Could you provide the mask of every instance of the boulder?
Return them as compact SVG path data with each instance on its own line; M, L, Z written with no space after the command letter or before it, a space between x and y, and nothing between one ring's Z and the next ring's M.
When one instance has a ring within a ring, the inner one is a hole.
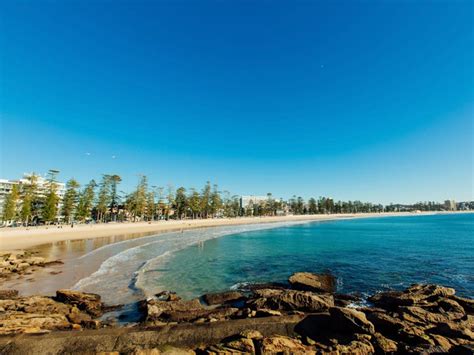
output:
M148 299L142 303L141 307L144 309L147 322L159 319L161 315L165 312L169 314L173 312L181 312L200 311L204 309L198 299L194 299L189 301L184 301L182 300L169 302L167 301L162 301L155 299Z
M331 307L329 311L331 318L331 328L336 331L342 333L366 333L371 334L375 333L375 329L373 324L369 321L367 319L364 313L351 308Z
M334 300L332 295L317 295L311 292L306 291L284 290L273 290L265 289L255 291L255 294L260 297L248 303L250 308L257 309L265 308L269 309L278 310L294 311L294 310L310 312L322 312L327 311L330 307L334 306Z
M450 338L460 338L468 340L474 342L474 334L472 330L466 324L462 324L451 322L444 323L440 323L434 327L429 329L428 332L434 334L438 334Z
M314 354L316 353L311 347L303 345L300 340L284 336L280 336L279 335L265 338L261 341L260 348L260 353L265 354L274 354L278 353L291 354Z
M101 301L101 297L96 294L63 289L63 290L57 290L55 299L60 302L77 306L81 310L86 312L95 317L101 316L103 313L103 305Z
M464 298L457 296L451 295L453 296L449 296L449 298L455 301L461 306L462 306L466 314L474 315L474 300L472 299Z
M243 299L244 297L242 293L241 292L233 291L227 291L229 292L213 293L204 294L203 299L208 305L215 305L222 304Z
M299 272L294 274L289 278L289 282L294 289L298 290L318 292L322 292L331 293L335 292L336 288L336 281L335 277L329 274L317 274L306 272Z
M375 333L372 339L372 343L376 351L377 352L386 354L387 353L393 353L397 352L398 348L396 342L392 340L387 338L381 334L379 333Z
M67 316L67 317L71 323L78 324L82 324L83 322L87 322L92 320L91 316L85 312L81 312L76 306L73 306L70 311L70 312Z
M342 354L361 355L374 354L375 350L373 346L368 339L364 339L360 340L353 340L346 344L337 344L335 347L336 354Z
M254 343L252 339L246 338L242 338L230 341L226 343L226 347L245 353L255 354L255 348Z
M257 309L256 314L257 317L262 317L277 316L281 316L282 314L280 311L268 309Z
M16 312L10 312L2 316L0 320L0 335L6 335L24 333L43 333L52 330L65 330L70 328L70 324L66 317L62 314L40 314Z

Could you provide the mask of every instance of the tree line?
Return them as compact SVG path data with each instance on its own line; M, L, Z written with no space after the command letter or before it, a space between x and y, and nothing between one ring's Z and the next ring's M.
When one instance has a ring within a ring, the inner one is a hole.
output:
M301 197L294 196L287 201L274 198L270 192L264 197L241 206L240 196L232 195L227 191L220 191L217 185L208 182L200 189L180 187L176 189L171 185L164 187L150 186L146 176L141 176L134 190L128 194L120 190L121 176L114 174L104 174L98 183L93 179L82 187L74 177L66 182L64 194L60 196L56 179L58 171L50 170L45 183L39 184L37 175L33 174L26 177L26 182L13 185L4 202L2 216L3 222L18 223L25 225L40 223L79 223L90 222L151 221L165 219L199 219L222 217L257 216L271 216L289 214L297 214L373 213L406 210L421 210L425 211L442 210L445 205L432 202L420 203L411 206L393 205L386 206L358 201L335 201L329 197L310 198L307 202Z

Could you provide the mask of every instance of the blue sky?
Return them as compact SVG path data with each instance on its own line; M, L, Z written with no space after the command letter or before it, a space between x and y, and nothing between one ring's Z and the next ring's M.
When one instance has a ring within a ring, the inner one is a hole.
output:
M326 196L386 203L452 199L473 200L474 27L474 6L472 1L298 1L294 2L264 1L10 1L0 3L0 56L1 178L15 178L27 171L45 172L51 168L59 169L63 180L75 176L82 184L105 173L117 173L125 179L122 188L129 191L136 184L139 173L148 175L152 184L200 188L207 179L236 194L273 192L277 196Z

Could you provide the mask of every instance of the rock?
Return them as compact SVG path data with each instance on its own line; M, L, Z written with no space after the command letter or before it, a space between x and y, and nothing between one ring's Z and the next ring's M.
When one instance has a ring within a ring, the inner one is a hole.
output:
M235 291L228 291L230 292L213 293L205 294L203 297L204 301L209 305L214 305L227 303L227 302L240 300L244 298L243 294L239 292Z
M360 355L375 354L375 349L368 339L364 339L362 340L354 340L347 344L339 344L335 346L336 354L343 354Z
M430 312L420 307L414 306L407 307L399 307L399 313L401 313L401 318L408 321L415 323L427 325L434 323L444 322L450 320L444 315Z
M294 289L306 291L320 292L324 292L331 293L335 292L336 286L336 281L335 277L329 274L317 274L305 272L299 272L294 274L289 278L289 282Z
M400 306L429 305L430 302L437 301L439 298L444 297L453 296L455 292L454 289L436 285L414 285L402 292L400 291L394 291L378 293L369 298L368 300L378 307L390 310L395 310Z
M70 329L70 323L64 315L60 314L40 314L16 312L10 312L0 318L0 335L5 335L23 333L43 333L44 331L55 330L63 330Z
M383 336L383 335L379 333L375 333L372 339L372 343L374 346L375 350L381 353L393 353L397 352L398 348L396 342Z
M89 314L82 312L75 306L73 306L70 311L70 312L67 316L70 322L76 324L80 324L91 320L91 316Z
M100 329L102 325L102 324L100 321L96 320L83 320L81 323L82 326L87 329Z
M472 299L464 298L456 296L452 295L454 296L450 296L449 298L455 301L461 306L462 306L466 314L474 315L474 300Z
M311 347L303 345L299 340L291 338L284 336L271 336L273 337L264 338L260 345L260 352L263 354L273 354L278 353L291 354L300 353L311 354L315 354L315 351L311 349Z
M182 299L174 292L168 291L163 291L155 295L156 300L171 302L178 301Z
M334 300L332 295L317 295L311 292L306 291L284 290L273 290L266 289L255 291L256 295L262 297L248 303L250 307L255 309L264 308L276 310L283 310L292 311L294 310L310 312L322 312L327 311L330 307L334 306Z
M241 332L238 334L242 337L252 339L256 339L258 340L263 338L263 335L257 330L246 330Z
M448 339L440 335L435 334L431 334L431 337L434 341L436 345L442 348L443 352L447 352L452 348L452 344L450 343Z
M155 299L149 299L142 303L141 307L145 310L147 320L153 320L159 318L163 312L185 312L198 310L202 310L204 309L198 299L194 299L189 301L184 301L182 300L170 302L166 301L162 301Z
M0 290L0 300L14 299L17 298L18 294L19 294L18 290Z
M91 293L85 293L77 291L63 289L63 290L57 290L55 299L60 302L68 304L75 305L81 310L86 312L95 317L101 316L103 312L102 309L103 306L99 295Z
M404 328L404 322L400 320L385 313L379 312L365 312L367 319L374 325L376 330L381 333L389 336L393 335L397 335L400 330Z
M263 317L276 316L280 316L283 314L280 312L275 310L267 309L257 309L256 314L257 317Z
M440 323L436 326L428 330L428 332L434 334L438 334L450 338L459 338L466 339L470 341L474 341L474 334L472 330L462 324L457 324L453 322L448 322L446 323Z
M245 353L249 353L254 354L255 352L255 347L253 342L252 339L246 338L245 337L239 339L230 341L225 344L227 348L228 347Z
M339 332L346 333L367 333L371 334L375 333L375 329L373 324L369 321L367 319L364 313L351 308L331 307L329 311L331 318L331 328Z

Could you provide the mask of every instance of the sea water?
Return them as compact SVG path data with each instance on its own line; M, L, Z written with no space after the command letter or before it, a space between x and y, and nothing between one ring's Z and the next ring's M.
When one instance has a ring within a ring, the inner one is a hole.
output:
M107 303L125 303L149 296L162 290L172 290L182 297L191 298L207 293L242 287L249 283L274 282L285 282L292 273L300 271L317 272L329 272L336 276L338 292L357 293L363 296L375 292L392 289L401 289L413 283L436 283L456 288L459 295L474 297L474 214L445 214L439 215L353 219L305 223L286 223L210 228L158 235L106 246L82 257L92 258L94 253L111 252L106 249L116 248L117 252L105 260L97 271L77 283L75 289L100 293Z
M300 271L317 272L329 272L337 277L337 287L339 292L365 295L384 290L404 288L414 283L435 283L454 287L461 295L474 297L474 214L457 214L451 215L392 217L320 222L240 233L206 241L179 251L167 259L149 263L141 281L142 288L157 285L162 289L172 290L187 298L196 297L204 293L237 288L248 283L275 282L285 282L292 273Z

